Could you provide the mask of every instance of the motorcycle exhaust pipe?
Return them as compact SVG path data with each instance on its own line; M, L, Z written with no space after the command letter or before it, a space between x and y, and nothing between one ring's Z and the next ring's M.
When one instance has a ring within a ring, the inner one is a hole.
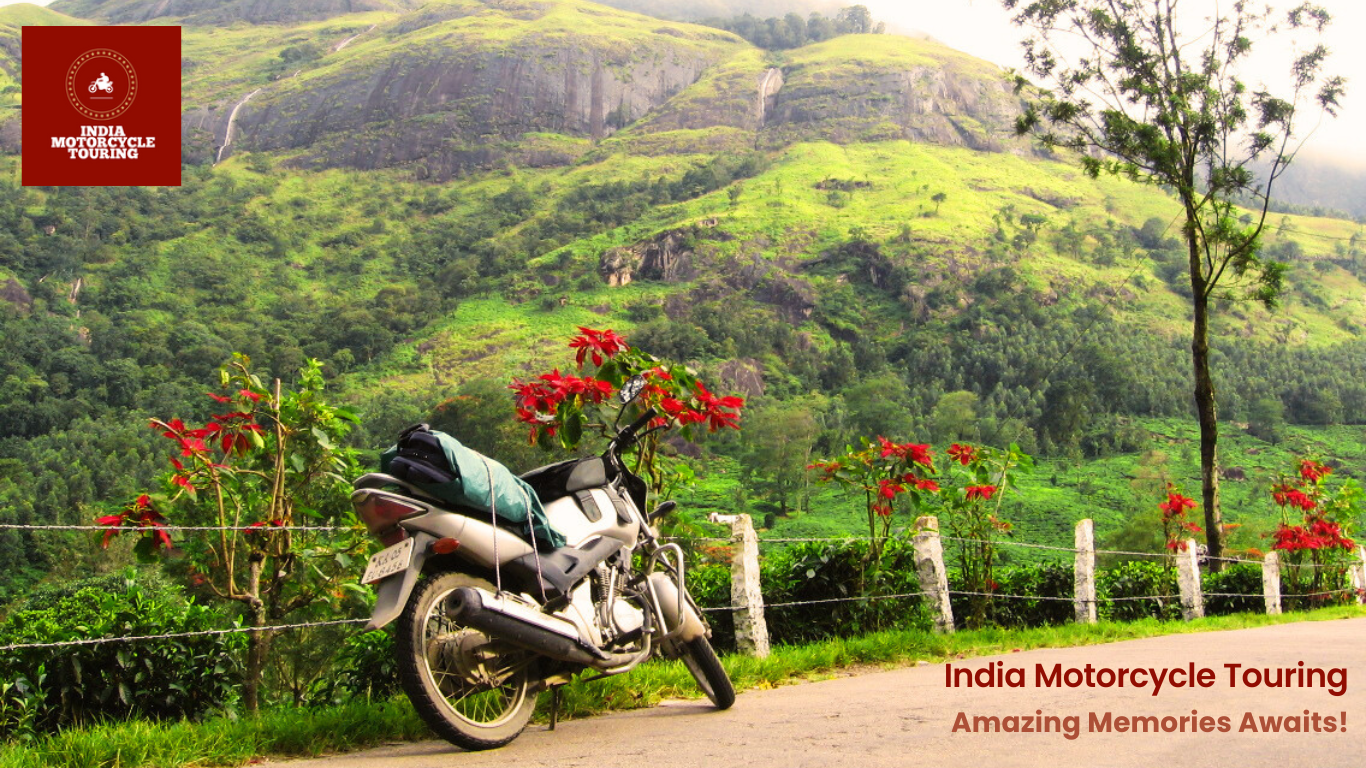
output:
M446 604L448 615L460 624L476 629L505 642L554 659L599 669L608 669L626 664L634 659L634 655L608 653L592 647L580 639L576 628L569 622L529 610L500 598L488 596L481 590L471 587L462 587L452 593Z

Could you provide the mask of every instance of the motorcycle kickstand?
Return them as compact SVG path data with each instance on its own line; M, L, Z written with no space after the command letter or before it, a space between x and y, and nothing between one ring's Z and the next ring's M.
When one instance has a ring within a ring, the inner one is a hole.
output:
M550 700L550 718L549 731L555 731L557 723L559 711L560 693L560 686L552 686L550 689L551 702Z

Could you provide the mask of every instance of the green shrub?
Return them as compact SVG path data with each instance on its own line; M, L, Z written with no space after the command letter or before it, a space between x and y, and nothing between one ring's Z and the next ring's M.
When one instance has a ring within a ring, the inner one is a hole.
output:
M1174 569L1170 569L1157 562L1132 561L1113 568L1099 570L1097 574L1098 611L1100 619L1118 621L1132 621L1145 618L1167 620L1180 618L1179 590Z
M1074 570L1072 564L1051 563L996 569L997 594L1026 596L1035 599L998 598L992 600L991 617L994 624L1003 627L1031 627L1066 624L1074 620Z
M699 606L703 608L705 617L712 630L711 642L716 648L729 651L735 649L733 613L728 610L708 610L713 609L723 609L731 604L731 567L719 564L705 564L692 567L686 571L687 589ZM761 570L767 563L768 557L761 560Z
M864 540L801 543L774 557L764 585L765 604L777 606L766 610L766 620L774 642L793 643L849 636L890 629L925 628L929 624L919 596L893 599L877 598L890 595L918 593L920 589L914 568L913 551L908 540L890 539L884 543L880 564L864 577L864 564L869 544ZM845 598L873 598L865 600L849 600Z
M1202 586L1206 615L1210 616L1249 612L1263 612L1265 608L1261 565L1254 563L1236 563L1218 573L1202 573ZM1229 597L1220 595L1251 595L1253 597Z
M399 691L399 675L394 646L394 623L385 628L351 636L345 641L333 660L332 668L314 687L310 700L316 705L329 705L353 699L384 700L394 696Z
M0 693L0 730L48 731L72 725L134 717L195 717L229 707L235 699L238 677L237 652L245 646L245 635L233 634L94 645L28 648L0 651L0 667L7 671L8 684ZM191 632L223 628L222 615L186 600L178 590L154 582L140 583L131 572L123 576L76 583L35 594L12 611L0 625L0 646L53 643L92 638L139 636Z
M761 587L766 608L765 618L772 644L792 644L837 637L848 637L879 630L929 627L919 596L891 599L854 599L920 592L909 541L894 539L885 543L880 568L864 577L864 562L869 547L865 540L802 543L764 557L761 562ZM729 567L709 565L693 568L688 575L689 591L704 609L731 605ZM733 617L729 611L706 611L713 630L713 643L723 649L734 649Z

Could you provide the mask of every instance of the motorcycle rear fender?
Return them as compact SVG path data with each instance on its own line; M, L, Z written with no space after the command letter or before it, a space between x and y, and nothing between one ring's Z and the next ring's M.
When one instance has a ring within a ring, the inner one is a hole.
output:
M376 601L370 622L365 627L366 631L377 629L389 624L401 614L416 584L426 560L431 551L431 545L438 539L430 534L418 532L413 535L414 541L413 557L407 570L387 577L376 585Z
M494 569L495 563L502 564L531 553L532 547L520 536L477 519L424 504L431 511L402 521L400 525L414 538L414 554L408 570L385 579L376 586L377 598L373 614L367 630L383 627L395 619L402 611L415 586L435 542L444 538L452 538L461 543L453 554L484 569Z

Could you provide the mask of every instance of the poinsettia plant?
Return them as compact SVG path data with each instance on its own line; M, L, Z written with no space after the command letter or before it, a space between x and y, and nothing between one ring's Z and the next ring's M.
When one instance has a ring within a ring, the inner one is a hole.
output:
M1169 553L1185 551L1188 545L1188 538L1184 535L1204 532L1202 528L1187 517L1187 510L1194 510L1199 506L1193 499L1185 495L1177 485L1168 482L1165 490L1167 499L1158 504L1162 523L1165 548ZM1170 557L1167 564L1171 566Z
M926 504L928 496L940 492L932 452L928 444L899 443L879 435L873 442L861 437L861 447L856 450L849 446L842 455L813 463L806 468L817 471L816 482L835 483L862 497L869 538L869 547L865 563L865 571L879 560L883 541L890 536L895 514L899 508L917 510Z
M298 390L285 392L277 379L270 388L252 371L247 356L237 355L221 370L221 391L206 393L219 409L202 424L192 425L179 418L152 419L150 425L173 444L161 491L142 494L117 512L96 520L108 528L103 543L122 532L141 536L134 551L146 559L176 547L177 563L192 584L215 598L241 604L248 625L262 628L312 604L340 601L354 579L353 558L372 546L348 501L350 478L356 474L356 453L342 444L356 418L348 411L325 402L320 364L311 360L301 372ZM250 633L243 703L254 710L270 640L268 631ZM342 526L324 537L296 532L296 525ZM209 528L177 541L167 529L172 525Z
M984 622L994 584L992 577L998 540L1013 529L1001 512L1007 490L1013 485L1015 471L1032 469L1032 459L1015 445L1003 450L958 443L949 446L943 469L936 468L933 451L928 444L898 443L880 435L873 441L862 439L860 449L848 448L843 455L814 463L807 468L818 472L817 482L835 482L862 496L870 540L867 568L876 568L883 541L891 535L896 511L935 512L941 515L955 544L954 549L966 591L982 594L970 595L973 614L969 621L977 625Z
M517 418L529 426L529 441L551 451L556 445L568 450L576 450L590 433L610 440L618 423L652 408L657 412L649 430L633 449L637 454L637 473L646 479L654 493L658 494L668 481L661 464L660 435L670 428L677 428L685 439L694 440L700 433L739 428L743 397L715 395L687 365L664 361L628 343L624 337L609 328L601 330L580 326L568 345L575 353L576 373L563 373L557 368L524 381L515 378L510 387L515 393ZM638 397L623 405L617 396L622 386L635 377L643 377L644 385Z
M1330 485L1333 468L1317 460L1305 458L1298 460L1295 474L1279 478L1270 489L1271 498L1280 511L1281 521L1270 537L1274 540L1273 549L1282 553L1286 560L1291 593L1312 595L1322 601L1345 583L1349 559L1356 553L1357 543L1348 536L1348 528L1359 513L1360 490L1354 481Z
M942 490L937 500L953 543L964 589L968 592L969 615L966 620L970 628L986 625L991 610L992 596L998 587L993 577L1001 539L1011 535L1014 526L1003 515L1005 498L1014 485L1017 472L1032 470L1033 459L1013 444L1004 449L953 443L948 450L950 460L940 478Z

